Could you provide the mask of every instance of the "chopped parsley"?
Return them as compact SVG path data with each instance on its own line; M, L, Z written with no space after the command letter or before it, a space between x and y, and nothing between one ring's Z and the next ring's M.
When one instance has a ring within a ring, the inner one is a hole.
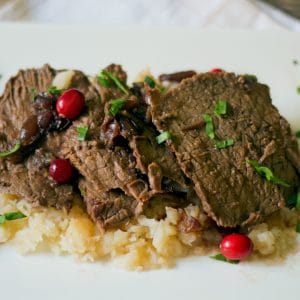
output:
M48 93L55 95L60 95L62 93L62 89L58 89L56 86L52 86L48 89Z
M111 87L111 81L122 91L127 95L129 94L129 92L128 90L122 82L115 76L106 70L102 70L99 75L98 78L99 84L106 88Z
M212 117L208 114L206 112L203 116L204 121L206 125L205 129L207 136L211 139L215 139L215 137L214 126ZM214 114L220 117L227 114L227 102L224 100L219 100L215 106L214 109ZM234 144L234 140L230 138L231 139L223 140L217 140L215 143L215 147L218 149L223 149L231 146Z
M295 59L294 58L293 63L294 65L298 65L299 64L299 60Z
M24 218L27 216L22 213L22 212L17 211L15 212L9 212L5 213L2 215L0 215L0 225L4 224L6 221L10 221Z
M289 208L293 208L295 207L300 210L300 189L298 189L298 192L289 196L286 202L286 206Z
M29 87L28 89L31 95L31 100L33 103L37 94L37 88L35 87Z
M80 127L77 127L77 135L78 133L77 140L80 141L84 141L86 138L88 131L89 127L88 129L88 126L84 126Z
M206 133L210 139L214 139L215 138L214 127L213 121L211 116L207 113L203 115L203 119L204 119L206 125L205 128Z
M144 81L150 88L155 88L156 83L155 82L150 76L145 76Z
M82 197L85 197L86 193L85 193L84 189L83 189L79 187L79 190Z
M101 72L98 77L98 81L100 85L106 88L112 87L111 86L111 84L109 78L102 73L104 72Z
M300 86L297 86L296 90L299 95L300 93Z
M274 175L272 171L267 167L260 164L257 161L253 160L247 160L247 163L254 168L257 173L268 181L276 185L280 185L286 187L290 187L290 184L289 184L285 181L275 176Z
M109 115L115 117L119 111L121 109L122 109L126 101L123 99L115 99L111 101L111 105L109 111Z
M296 225L296 232L299 233L300 233L300 221L298 221Z
M298 191L297 196L295 207L299 210L300 210L300 191Z
M239 262L239 260L232 260L228 259L221 254L217 254L215 255L210 257L210 258L221 261L226 262L233 264L238 264Z
M27 216L25 215L21 212L19 211L15 211L17 212L8 212L4 214L5 218L10 221L10 220L14 220L24 218Z
M21 147L21 143L19 142L17 142L13 148L11 150L0 152L0 157L5 157L10 155L18 151Z
M256 76L252 74L247 74L246 77L247 78L255 82L257 82L258 81L257 76Z
M234 144L234 140L232 139L226 139L228 140L224 140L218 141L216 143L216 148L221 149L222 149L232 146Z
M154 77L152 77L148 75L146 75L144 79L144 82L151 88L155 88L155 87L161 92L167 91L165 90L167 89L163 86L159 84L157 84L153 78Z
M289 196L286 201L286 207L290 208L294 208L296 206L298 194L293 194Z
M221 117L221 116L226 114L227 112L227 102L224 100L219 100L216 105L214 109L214 113L218 116Z
M171 133L169 131L165 131L166 132L162 132L160 135L159 134L156 138L157 143L160 144L166 141L166 140L171 139Z
M299 130L298 131L297 130L295 134L297 138L300 138L300 130Z

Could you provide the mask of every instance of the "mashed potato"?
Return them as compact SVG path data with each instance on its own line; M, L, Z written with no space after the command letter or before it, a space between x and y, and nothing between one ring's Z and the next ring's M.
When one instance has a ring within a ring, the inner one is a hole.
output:
M114 264L132 270L141 270L173 266L176 258L188 255L207 255L212 252L216 252L220 236L216 230L212 229L195 233L181 233L177 226L180 218L178 210L171 208L167 208L167 217L163 220L158 221L141 216L133 223L129 224L126 230L111 230L101 235L94 223L90 220L84 210L79 204L75 205L69 213L49 208L32 208L25 199L20 199L15 196L6 194L0 196L0 214L17 210L23 212L27 218L6 222L0 226L0 243L8 243L16 247L21 254L28 254L47 251L60 255L70 254L85 261L111 260ZM271 257L282 258L296 249L297 241L295 227L298 217L296 212L288 209L284 209L269 218L266 223L260 224L252 228L250 236L254 244L253 259ZM190 206L185 209L186 213L202 222L203 216L197 207Z

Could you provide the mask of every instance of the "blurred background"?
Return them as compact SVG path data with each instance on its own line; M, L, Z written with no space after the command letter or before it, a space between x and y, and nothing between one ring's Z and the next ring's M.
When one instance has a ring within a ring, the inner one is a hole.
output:
M67 0L0 0L0 21L2 21L67 24L90 24L106 26L179 26L205 28L256 29L260 30L284 28L295 31L300 31L300 0L179 0Z

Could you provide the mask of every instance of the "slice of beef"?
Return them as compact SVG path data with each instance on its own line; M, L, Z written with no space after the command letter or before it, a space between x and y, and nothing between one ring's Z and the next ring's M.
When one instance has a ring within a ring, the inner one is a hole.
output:
M148 187L147 183L138 178L133 157L124 149L117 147L113 149L103 144L100 138L100 130L104 117L104 105L102 100L93 83L82 72L76 71L72 79L71 86L77 88L84 94L87 108L85 112L76 120L72 124L67 131L63 133L63 138L57 148L60 157L67 158L77 170L81 178L79 186L89 214L98 225L101 230L118 227L127 222L131 218L141 213L144 200L148 191ZM85 141L78 140L78 135L77 128L85 126L88 127L88 133Z
M110 102L116 95L120 96L120 89L116 86L107 88L100 85L97 86L101 94L106 97L106 116L102 128L103 137L107 144L115 144L115 139L121 136L126 139L136 161L136 168L148 176L148 178L152 192L162 192L162 179L166 178L171 180L182 186L182 189L186 189L185 179L173 153L163 145L159 145L156 140L156 136L159 134L153 125L145 122L145 117L141 114L146 113L147 109L144 100L132 94L128 95L123 95L122 99L126 101L122 109L114 119L109 114ZM121 80L126 85L127 76L121 66L112 64L105 69ZM149 89L146 85L144 92L148 92ZM148 95L141 94L142 98Z
M0 98L0 132L6 135L9 141L10 140L18 138L19 132L23 123L33 112L32 103L35 95L39 92L46 91L52 83L52 81L55 75L55 72L48 64L39 69L20 70L17 75L11 78L6 84L3 95Z
M0 185L1 193L10 193L20 195L32 202L34 206L43 205L47 205L56 207L69 206L69 202L70 198L69 195L72 191L72 188L68 186L60 186L56 191L55 183L48 179L48 171L45 167L46 164L48 167L49 159L53 159L51 155L42 152L38 152L30 157L26 163L13 164L8 162L1 162L0 167L1 178L0 179Z
M131 151L135 163L134 167L142 174L149 185L147 193L142 183L138 181L137 190L142 192L142 198L145 204L145 208L144 212L149 216L159 219L165 217L165 207L169 206L178 207L186 206L189 202L187 197L188 189L185 178L172 152L162 144L157 144L156 137L159 133L153 125L147 119L147 112L148 110L147 99L150 88L143 83L134 85L135 88L129 90L129 94L125 95L116 85L108 87L101 85L97 85L102 96L105 97L105 111L106 113L101 130L102 134L102 139L108 146L119 146ZM126 86L126 74L120 66L116 65L111 65L104 69L110 72ZM109 114L113 99L117 97L123 99L124 104L115 117Z
M139 215L143 211L140 207L140 202L133 198L124 194L125 193L114 192L113 190L104 194L101 198L101 200L90 198L87 202L87 210L92 219L96 222L102 231L113 228L120 227L124 225L130 221L132 217Z
M75 127L68 130L68 135L69 139L66 140L62 146L62 150L61 152L63 157L68 158L80 173L89 182L89 186L100 193L119 188L128 193L129 195L129 188L134 181L138 179L136 173L134 161L131 161L131 157L124 149L116 148L112 150L106 147L96 140L90 141L85 141L81 142L77 140L76 128Z
M154 218L158 220L163 219L166 215L166 207L181 208L186 207L189 202L187 200L184 194L180 194L163 192L162 193L158 193L154 194L152 198L147 202L144 208L144 214L149 218Z
M300 159L297 144L285 119L281 117L277 109L272 105L268 87L258 83L248 76L237 76L231 73L223 72L219 74L204 73L185 80L175 88L158 98L152 98L151 109L154 124L162 131L170 131L173 140L166 142L174 152L183 171L193 182L197 193L207 214L215 220L219 226L230 227L250 224L263 218L283 206L285 198L296 189L299 184L299 163ZM275 175L289 183L289 188L274 184L261 177L252 167L247 164L247 160L261 161L264 165L271 169ZM215 139L210 139L203 127L193 127L203 119L203 114L210 114L215 128ZM214 108L219 100L226 100L229 107L227 116L221 117L214 115ZM223 149L216 149L216 140L225 140L234 139L234 145Z
M99 95L94 87L84 74L80 74L82 78L75 79L81 83L81 90L86 97L88 104L87 112L81 116L78 120L74 121L72 125L65 134L64 142L62 143L60 152L62 156L69 159L79 172L88 181L88 185L100 194L108 191L112 189L121 189L130 195L130 187L138 178L135 168L135 163L133 157L124 149L117 147L114 149L103 144L100 139L101 124L104 118L104 105ZM87 126L89 129L86 141L78 141L77 127ZM90 92L89 96L86 95Z
M64 134L64 138L59 150L59 155L70 160L72 164L78 171L81 177L80 182L80 189L84 190L83 197L87 207L89 215L99 226L101 230L115 227L119 227L122 223L126 223L130 218L137 215L142 211L143 203L149 198L148 193L148 184L140 178L135 167L135 161L131 153L125 149L118 147L110 147L101 142L101 125L104 119L104 106L103 102L94 86L83 73L77 73L71 84L85 94L86 100L88 106L86 112L81 115ZM77 127L88 126L88 133L85 141L78 141Z
M175 158L169 150L163 145L158 145L155 137L145 134L146 135L132 137L130 144L134 155L136 159L136 166L144 173L148 176L151 189L156 192L162 192L163 178L168 179L176 183L180 186L182 191L186 191L187 187L183 176L180 168Z
M79 187L84 197L86 204L88 213L92 219L98 226L101 231L113 228L119 228L121 227L130 221L130 219L141 214L143 207L143 203L132 197L124 194L123 190L117 189L113 189L107 192L99 194L98 192L90 188L87 180L81 179L79 183Z
M177 185L171 182L170 186L185 185L182 173L172 153L163 146L157 145L153 133L143 122L132 115L125 113L118 119L118 123L113 123L114 119L109 116L110 101L116 97L121 97L126 100L125 108L130 111L138 106L137 100L134 95L126 95L115 86L105 89L98 87L103 98L98 97L94 91L95 97L90 97L87 113L82 115L66 132L64 142L61 146L61 156L69 159L83 177L80 181L80 187L84 192L84 199L90 216L99 226L101 230L120 226L125 223L131 218L140 214L147 203L158 203L158 197L153 196L157 191L161 192L161 186L164 175L173 180L178 181ZM121 129L128 142L120 146L109 143L103 143L103 136L101 132L101 123L107 123L109 134L113 135ZM181 195L160 196L160 206L172 205L181 206L186 202L187 196ZM105 69L116 77L126 86L126 73L117 65L111 65ZM151 143L145 154L141 153L143 144L133 140L139 132ZM89 130L86 141L77 141L77 128L81 126L87 126ZM92 89L90 82L86 82L82 77L77 79L81 84L81 91L86 95L88 90ZM129 141L133 142L132 147L136 149L133 154L130 148ZM149 169L149 179L145 178L141 173L147 174ZM160 151L158 157L151 152ZM134 153L139 153L139 158L135 157ZM164 215L161 208L159 215ZM165 200L173 198L173 202ZM147 212L151 210L147 205ZM151 159L146 158L151 155ZM165 184L170 184L165 180ZM161 172L161 166L164 167Z
M58 185L48 176L48 170L50 162L55 156L55 149L51 146L48 147L41 144L31 156L19 163L15 163L11 161L10 157L0 159L0 191L20 195L32 202L34 206L43 205L52 206L58 208L70 208L76 195L71 185ZM50 66L46 65L40 69L34 69L22 70L15 76L10 79L6 85L4 93L0 99L0 128L2 140L1 145L1 151L7 150L8 145L14 144L19 137L21 128L24 122L30 115L34 114L32 103L34 97L33 93L45 91L52 85L52 81L56 73ZM55 132L48 137L47 141L48 145L56 145L61 143L58 135Z
M70 208L74 199L78 196L71 185L57 185L49 176L48 170L51 160L55 158L69 158L72 163L83 177L81 181L85 184L88 196L84 198L92 218L97 215L94 220L100 223L103 228L117 226L140 211L143 203L141 199L148 190L147 184L138 178L131 156L123 149L111 149L100 143L100 128L103 118L103 105L97 91L93 85L82 72L75 71L70 86L79 89L85 96L87 109L67 130L48 132L38 143L28 157L23 157L19 163L12 162L10 157L1 159L0 164L1 177L0 182L1 191L22 195L35 205L52 206L59 208ZM23 134L21 128L28 127L33 130L28 124L27 120L38 121L33 107L42 108L50 103L47 94L41 94L40 98L33 103L32 90L37 93L46 91L51 85L56 72L47 65L41 69L20 71L18 75L10 80L1 99L2 108L0 118L0 125L3 130L1 137L2 150L7 150L9 142L13 143L19 136ZM88 141L78 141L77 126L89 126ZM100 203L103 203L102 208L110 206L114 209L114 213L99 210ZM27 143L32 143L31 139L25 139ZM136 197L125 195L125 192ZM115 199L112 195L118 195ZM126 208L127 214L123 213ZM129 205L130 201L134 202Z

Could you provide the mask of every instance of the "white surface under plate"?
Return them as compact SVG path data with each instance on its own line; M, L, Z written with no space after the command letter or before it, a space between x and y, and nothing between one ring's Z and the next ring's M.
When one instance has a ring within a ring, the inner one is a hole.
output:
M292 60L300 57L300 34L285 32L261 32L187 31L180 29L145 30L133 29L121 30L72 27L40 27L33 25L17 25L1 24L0 29L0 72L3 76L0 82L1 91L6 80L20 68L36 66L40 66L46 62L58 68L75 68L82 69L90 74L94 74L102 67L111 62L121 63L128 70L131 80L140 69L150 67L154 74L191 68L202 71L217 67L242 73L256 74L261 82L265 82L270 86L274 103L292 124L294 130L300 129L300 95L296 93L296 86L300 84L300 66L293 65ZM300 254L290 257L281 265L266 265L262 263L244 263L233 265L220 262L204 257L182 259L173 269L144 272L129 272L118 269L110 264L95 263L91 264L81 263L72 258L43 255L24 257L17 254L14 249L0 246L0 293L2 299L53 299L106 299L128 299L132 300L165 299L179 300L186 299L224 300L233 299L256 300L299 299L300 291Z

